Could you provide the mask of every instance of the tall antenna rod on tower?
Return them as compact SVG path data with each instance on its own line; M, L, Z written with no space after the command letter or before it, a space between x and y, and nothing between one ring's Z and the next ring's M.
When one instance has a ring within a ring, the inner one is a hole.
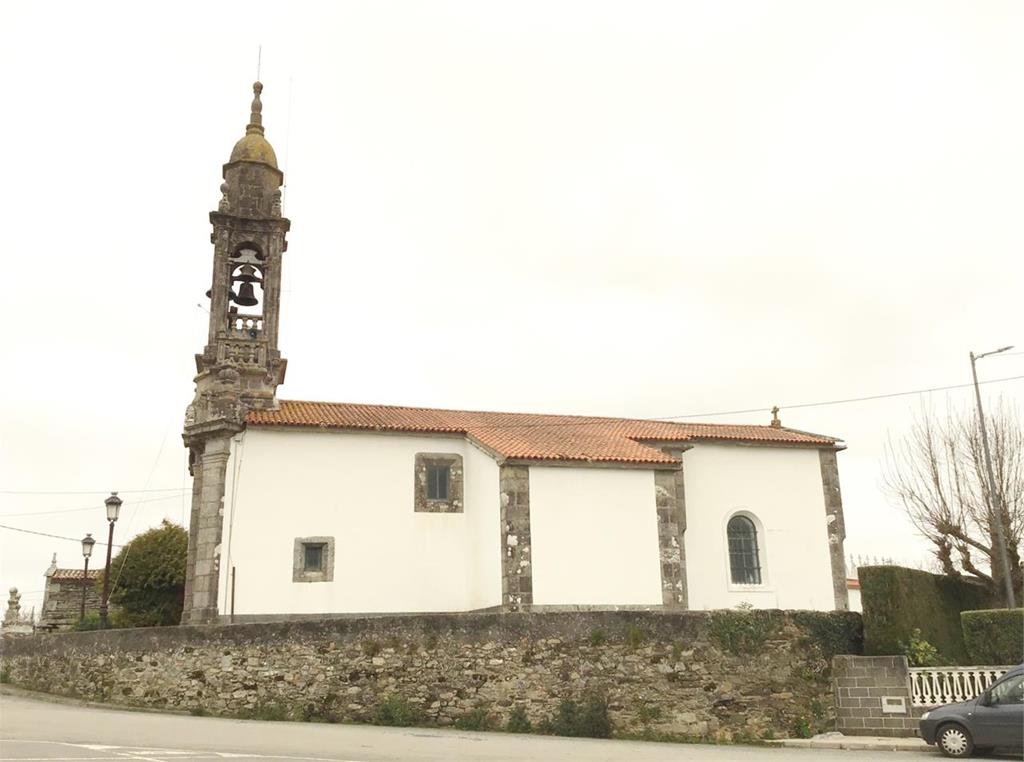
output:
M286 131L284 155L284 184L282 188L282 213L285 214L286 207L288 171L290 153L289 149L292 105L292 78L289 76L287 115Z
M260 79L261 73L261 63L262 45L258 45L258 54L257 77L257 81L261 80Z

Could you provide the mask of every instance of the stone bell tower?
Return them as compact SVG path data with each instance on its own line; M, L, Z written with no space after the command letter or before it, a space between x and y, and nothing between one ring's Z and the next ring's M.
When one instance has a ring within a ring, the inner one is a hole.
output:
M195 399L187 408L183 438L190 453L190 470L194 480L189 538L183 623L203 623L216 618L225 481L231 437L243 429L246 411L276 407L276 388L284 381L286 364L278 349L279 314L282 254L287 248L286 235L291 223L281 216L281 187L284 181L272 147L265 137L262 122L261 83L256 81L247 133L235 144L228 163L223 166L222 196L217 211L210 213L214 248L212 284L206 294L210 301L209 339L202 353L195 356L197 370Z

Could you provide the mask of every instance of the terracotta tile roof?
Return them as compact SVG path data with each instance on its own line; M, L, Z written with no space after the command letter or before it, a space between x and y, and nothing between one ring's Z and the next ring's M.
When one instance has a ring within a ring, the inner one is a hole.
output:
M420 433L446 433L466 435L504 458L528 460L586 461L646 464L674 464L679 461L649 443L655 442L680 443L715 440L797 446L825 447L834 446L838 440L830 437L770 426L686 423L598 417L466 411L359 404L295 401L280 401L279 409L250 411L247 423L257 426L285 426Z
M83 580L83 569L63 569L57 568L50 578L56 581L77 580ZM94 569L90 569L88 573L88 579L94 579L98 578L100 574L100 570Z

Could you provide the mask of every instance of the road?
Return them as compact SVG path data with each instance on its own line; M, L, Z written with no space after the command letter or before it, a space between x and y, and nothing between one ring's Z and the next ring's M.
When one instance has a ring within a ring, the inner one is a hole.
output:
M937 758L937 753L785 749L753 747L668 744L404 728L235 720L144 712L133 712L56 703L0 694L0 760L7 762L213 762L311 762L315 760L349 762L482 760L487 762L537 760L627 760L631 762L728 762L779 762L791 760L810 762L876 762L881 757L892 757L892 762Z

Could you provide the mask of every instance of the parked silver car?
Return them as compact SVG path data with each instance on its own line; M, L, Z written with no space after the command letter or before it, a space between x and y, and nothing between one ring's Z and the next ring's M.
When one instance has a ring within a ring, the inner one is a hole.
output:
M1002 748L1024 751L1024 663L1010 670L979 697L969 701L942 706L927 712L922 716L919 724L921 737L929 744L936 744L945 755L951 757L969 757L976 751L981 752Z

